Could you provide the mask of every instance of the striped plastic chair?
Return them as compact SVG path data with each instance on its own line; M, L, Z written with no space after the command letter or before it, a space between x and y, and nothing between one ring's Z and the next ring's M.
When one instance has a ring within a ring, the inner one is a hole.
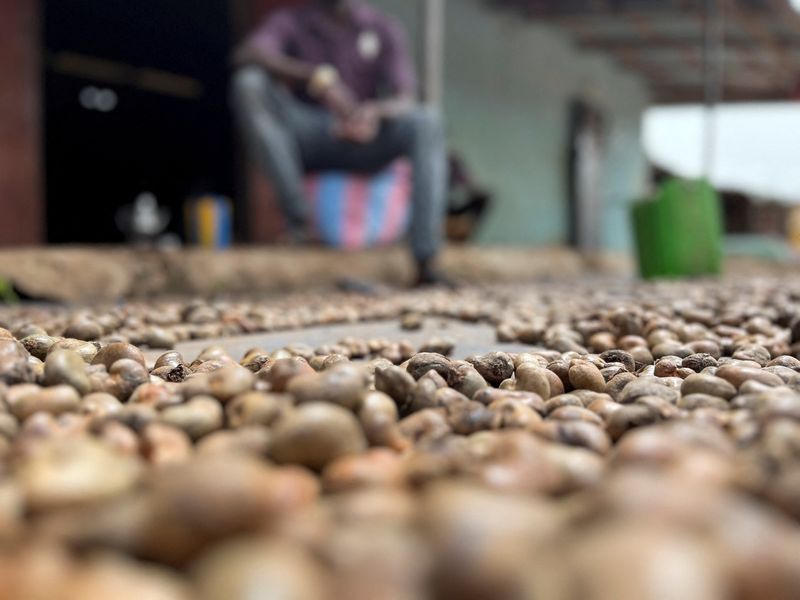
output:
M319 241L327 245L350 250L379 246L394 243L404 236L408 228L410 207L411 166L406 160L398 160L377 174L367 175L339 172L325 172L307 175L305 182L306 192L310 202L310 211L313 233Z

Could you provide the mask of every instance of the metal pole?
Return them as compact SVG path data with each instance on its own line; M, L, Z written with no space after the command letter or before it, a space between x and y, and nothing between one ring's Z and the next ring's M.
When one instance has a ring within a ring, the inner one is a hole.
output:
M423 86L425 103L440 110L443 100L445 22L446 0L423 0L423 25L422 29L424 33L423 48Z
M706 0L705 23L704 56L705 105L706 109L704 128L703 163L703 172L705 177L710 180L713 172L716 149L717 122L715 107L721 102L723 93L725 45L725 27L722 3L717 0Z

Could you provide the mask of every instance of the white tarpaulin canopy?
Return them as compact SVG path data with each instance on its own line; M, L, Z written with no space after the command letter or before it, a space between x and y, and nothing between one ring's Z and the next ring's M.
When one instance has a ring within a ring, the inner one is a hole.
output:
M713 151L709 174L712 184L720 190L739 191L760 199L800 204L800 102L724 104L713 109ZM680 176L695 177L705 175L705 152L707 117L708 112L703 105L655 107L645 113L643 127L643 143L649 159L656 165Z

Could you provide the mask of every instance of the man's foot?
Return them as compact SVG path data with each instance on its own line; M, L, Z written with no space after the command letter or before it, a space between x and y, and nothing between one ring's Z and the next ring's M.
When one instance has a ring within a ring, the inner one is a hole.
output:
M435 267L429 259L425 261L418 261L417 266L417 277L413 287L426 287L437 286L452 289L459 287L457 282Z

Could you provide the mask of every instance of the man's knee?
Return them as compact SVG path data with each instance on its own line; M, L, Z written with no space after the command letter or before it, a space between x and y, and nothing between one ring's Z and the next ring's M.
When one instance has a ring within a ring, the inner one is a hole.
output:
M238 69L234 72L231 81L231 85L234 93L238 95L253 93L265 93L269 88L271 84L269 76L264 69L254 66L246 66Z
M415 134L427 137L444 137L444 127L440 113L434 109L426 106L421 106L413 109L407 116L407 121Z

